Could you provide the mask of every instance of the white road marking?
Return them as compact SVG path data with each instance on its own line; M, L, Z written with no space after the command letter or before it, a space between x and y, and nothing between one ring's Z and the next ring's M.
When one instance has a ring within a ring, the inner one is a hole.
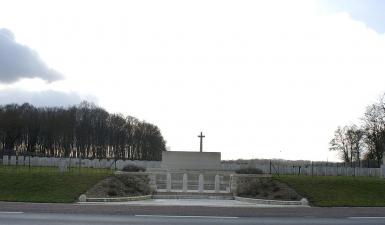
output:
M25 212L10 212L4 211L0 211L0 214L22 214Z
M347 217L350 219L385 219L385 217Z
M180 216L174 215L176 216L170 215L134 215L137 217L156 217L173 218L202 218L219 219L237 219L240 217L229 217L213 216Z

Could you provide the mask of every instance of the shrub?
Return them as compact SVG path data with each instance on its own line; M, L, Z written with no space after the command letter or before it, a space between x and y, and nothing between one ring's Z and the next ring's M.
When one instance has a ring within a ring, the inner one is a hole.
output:
M235 171L238 174L263 174L263 171L262 170L258 168L249 167L247 168L242 168Z
M137 175L133 176L133 175L122 174L120 175L116 175L117 180L118 179L126 186L125 193L129 195L134 195L149 194L152 192L149 185L149 180L147 176L145 175Z
M109 196L114 197L118 195L117 191L112 189L110 189L110 191L109 189L107 193L108 195Z
M127 165L123 167L122 171L129 172L142 172L140 171L144 172L146 169L146 168L135 165L130 165L132 164L128 165Z
M281 190L280 189L279 187L274 187L273 190L273 192L277 192Z

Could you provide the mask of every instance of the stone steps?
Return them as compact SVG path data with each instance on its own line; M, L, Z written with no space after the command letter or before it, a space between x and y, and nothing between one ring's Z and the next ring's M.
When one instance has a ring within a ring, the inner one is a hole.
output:
M153 199L205 199L224 200L234 200L234 197L232 193L209 193L189 192L158 192L153 195Z

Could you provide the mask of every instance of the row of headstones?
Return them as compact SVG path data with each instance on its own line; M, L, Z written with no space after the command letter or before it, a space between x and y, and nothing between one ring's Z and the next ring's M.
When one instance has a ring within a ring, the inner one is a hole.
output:
M271 173L288 174L296 174L300 173L304 175L327 176L342 176L340 175L349 176L380 176L381 172L379 168L375 168L343 167L316 166L312 167L310 166L306 167L302 166L299 170L298 166L294 167L289 165L275 165L275 167L271 168ZM223 170L228 170L232 171L237 170L244 167L246 167L249 165L242 165L235 163L222 163L221 165ZM269 165L254 165L253 167L260 168L264 173L269 173L270 171ZM385 170L383 173L385 177Z
M363 168L355 167L357 168L351 167L330 167L324 166L304 167L298 168L300 167L285 166L281 166L272 171L273 173L278 172L280 173L278 174L297 174L299 173L303 175L327 176L380 176L380 169L378 168Z
M81 160L74 158L61 158L47 157L11 156L4 155L2 161L3 165L17 165L24 166L24 165L49 167L50 166L59 166L60 162L66 164L71 167L79 167L79 163L83 168L109 168L121 170L127 165L134 165L146 168L160 168L160 161L148 161L126 160L117 160L116 162L112 159L81 159Z

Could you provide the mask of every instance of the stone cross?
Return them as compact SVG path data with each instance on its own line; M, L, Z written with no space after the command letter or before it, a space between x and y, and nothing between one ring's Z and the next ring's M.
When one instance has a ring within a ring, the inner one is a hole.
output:
M200 138L200 152L204 151L203 150L203 138L205 137L202 133L202 131L198 137Z

